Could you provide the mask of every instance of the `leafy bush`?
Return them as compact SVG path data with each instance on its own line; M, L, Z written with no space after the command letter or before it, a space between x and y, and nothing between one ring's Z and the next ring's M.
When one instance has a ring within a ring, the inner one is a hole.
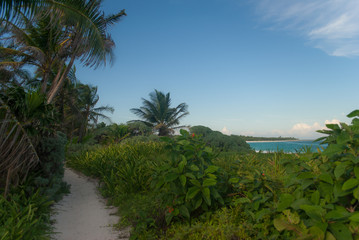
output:
M212 131L210 128L202 126L195 126L190 128L190 132L203 137L203 139L207 144L213 148L216 148L224 152L248 152L252 149L250 147L241 136L233 135L228 136L223 134L220 132L216 131Z
M64 169L65 153L66 137L64 133L58 132L56 136L52 137L43 138L40 142L37 148L37 152L40 159L40 163L35 170L35 174L33 182L31 185L36 188L42 188L42 194L49 197L50 199L58 201L62 197L63 193L69 192L69 187L64 181L63 183Z
M219 167L212 164L214 156L211 148L207 146L200 138L194 135L190 136L188 132L181 130L181 135L174 139L168 138L163 138L167 143L167 148L171 153L171 162L160 170L157 185L161 192L164 192L167 200L168 207L168 211L166 215L166 220L169 224L173 217L180 216L191 222L191 217L199 214L210 209L215 209L224 204L223 199L219 193L218 182L218 175Z
M50 239L51 228L49 227L50 215L49 206L53 203L46 197L42 196L39 190L29 196L25 191L18 187L17 192L13 192L6 198L0 195L0 236L2 240L10 239L37 240L46 239Z
M277 209L278 215L274 222L274 226L280 231L290 231L295 233L296 237L303 237L319 239L359 239L359 212L356 208L359 202L359 118L354 118L351 126L344 123L338 124L327 124L328 130L319 131L329 135L321 139L329 145L324 151L317 154L306 163L294 162L287 162L284 166L288 169L298 169L290 174L288 180L286 187L294 189L292 193L283 193L280 197L277 203ZM348 115L348 117L359 117L359 111L357 110Z

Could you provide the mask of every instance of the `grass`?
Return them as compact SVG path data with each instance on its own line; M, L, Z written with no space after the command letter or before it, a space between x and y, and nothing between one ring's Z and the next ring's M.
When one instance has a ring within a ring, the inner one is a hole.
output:
M51 229L50 224L50 206L53 202L48 200L47 197L42 196L39 190L32 194L27 194L20 186L16 192L12 192L7 198L0 196L0 240L10 239L35 240L50 239Z

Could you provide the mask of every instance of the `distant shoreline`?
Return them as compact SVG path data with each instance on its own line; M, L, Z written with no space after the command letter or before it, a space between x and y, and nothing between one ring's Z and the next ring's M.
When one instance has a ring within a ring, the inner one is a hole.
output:
M313 140L271 140L273 141L269 140L263 140L259 141L245 141L248 143L262 143L277 142L291 142L306 141L315 141Z

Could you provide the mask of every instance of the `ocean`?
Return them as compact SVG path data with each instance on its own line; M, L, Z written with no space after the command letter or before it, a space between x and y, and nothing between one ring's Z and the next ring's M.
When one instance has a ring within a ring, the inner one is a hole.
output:
M304 148L310 147L312 151L312 152L316 152L318 148L323 149L321 148L325 148L328 146L325 144L320 144L319 142L315 142L311 140L304 140L300 141L284 141L262 142L248 142L252 149L257 150L255 151L275 152L279 150L279 151L290 152L290 153L297 152Z

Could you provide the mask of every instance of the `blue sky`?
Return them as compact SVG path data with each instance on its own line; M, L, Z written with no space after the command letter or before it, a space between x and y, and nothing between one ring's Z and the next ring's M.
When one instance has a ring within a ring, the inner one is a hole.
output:
M113 122L122 123L138 118L129 111L142 105L141 98L148 98L148 94L155 89L165 92L170 92L174 106L184 102L188 104L190 113L181 123L188 125L202 125L231 134L261 136L292 136L300 138L313 138L321 136L314 132L330 122L349 122L345 115L358 107L359 71L359 2L355 0L295 0L291 1L281 0L138 0L104 0L104 12L115 13L125 8L128 15L119 23L109 30L116 44L114 65L103 68L93 69L77 67L77 76L83 82L97 85L100 98L99 105L109 105L114 107Z

